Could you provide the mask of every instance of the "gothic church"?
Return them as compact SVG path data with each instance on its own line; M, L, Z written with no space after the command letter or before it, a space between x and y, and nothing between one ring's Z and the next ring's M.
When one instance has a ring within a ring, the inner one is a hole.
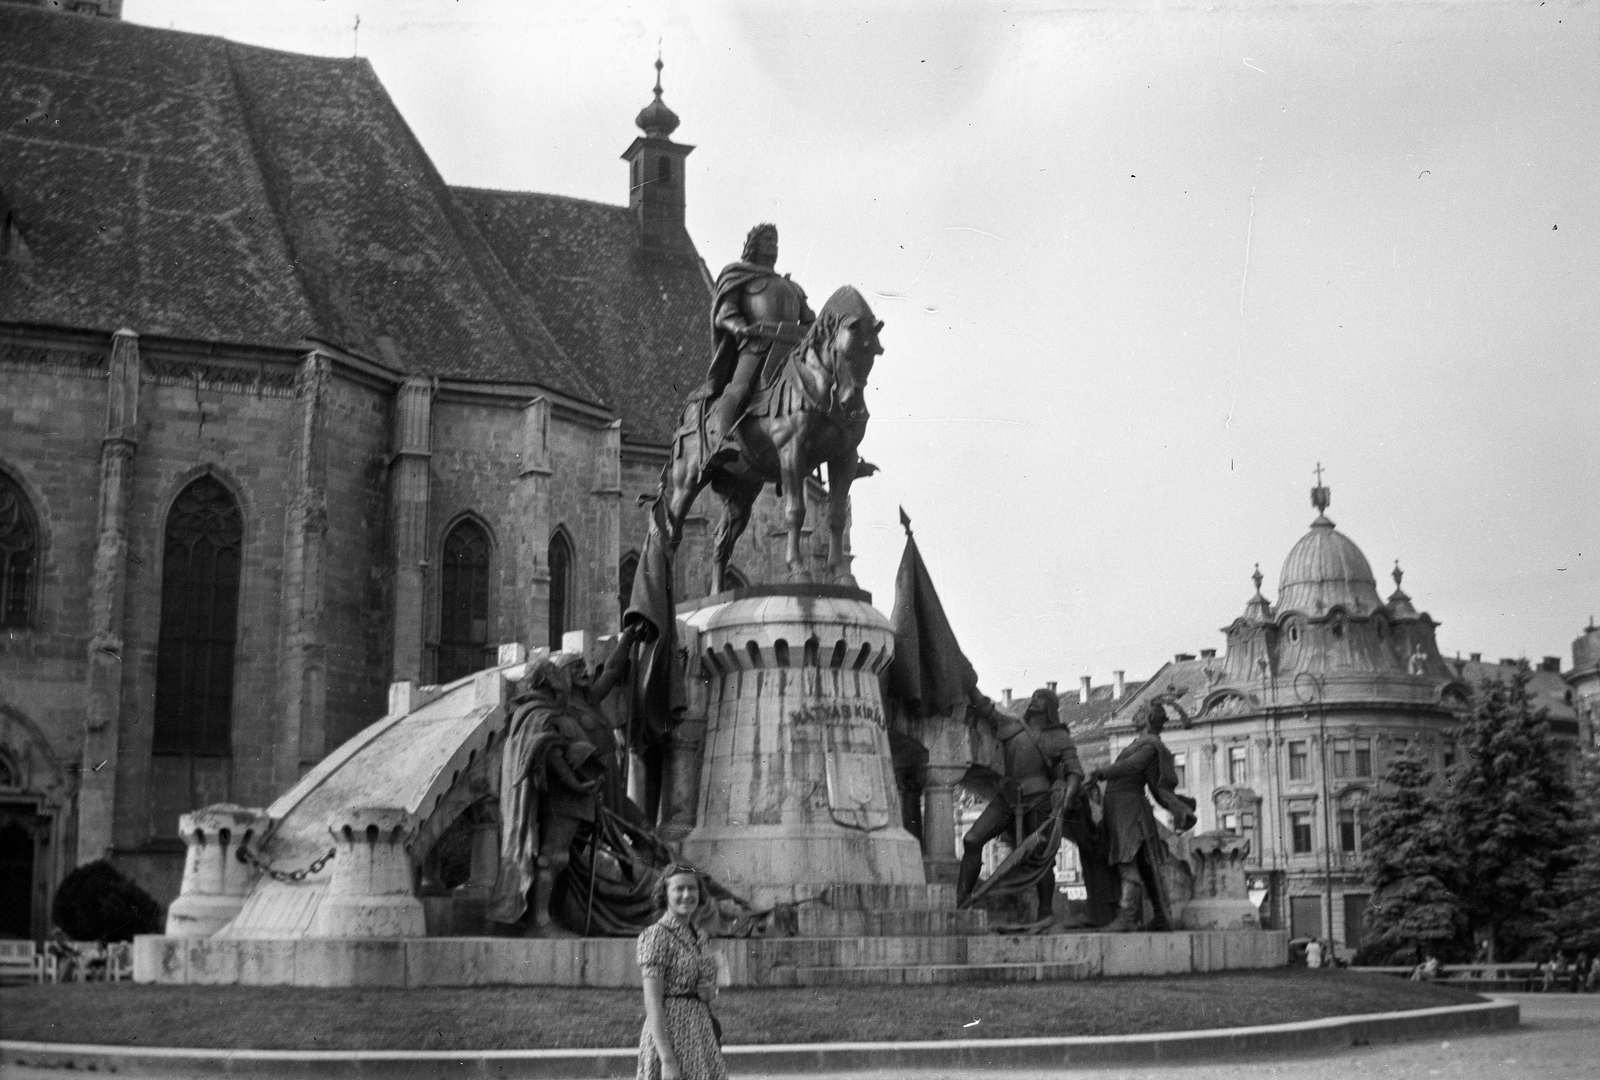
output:
M679 121L657 94L636 120L642 132L625 150L627 205L446 186L366 61L297 55L119 21L113 5L91 5L102 18L0 2L0 741L0 936L42 936L54 885L75 865L106 855L165 903L176 894L182 856L177 815L215 801L264 806L325 754L382 714L391 681L450 682L488 664L498 643L559 644L565 632L614 633L647 524L638 498L654 493L683 396L703 380L709 355L709 275L684 228L685 160L693 148L671 139ZM768 581L781 561L779 509L769 492L735 556L737 578ZM680 565L706 565L708 522L690 520ZM677 584L680 599L705 594L699 570ZM811 520L821 520L820 490L809 491Z

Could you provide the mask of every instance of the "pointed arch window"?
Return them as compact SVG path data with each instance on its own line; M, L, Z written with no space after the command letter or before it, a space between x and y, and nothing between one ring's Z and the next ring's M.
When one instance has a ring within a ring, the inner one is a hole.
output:
M573 578L574 558L573 546L564 529L558 529L550 540L547 555L550 580L548 638L548 645L553 650L560 649L564 632L574 628Z
M451 529L444 540L441 581L441 613L437 676L439 682L449 682L482 669L487 663L489 603L490 540L486 530L474 520L464 519Z
M0 628L24 628L31 625L34 614L34 588L38 558L38 529L31 505L18 485L5 474L0 472Z
M169 512L164 535L151 777L153 834L164 838L176 835L177 814L228 798L231 751L232 704L243 532L242 510L229 489L209 474L194 481L181 492Z
M742 589L750 587L748 581L744 574L734 566L728 566L724 574L724 588L728 590Z

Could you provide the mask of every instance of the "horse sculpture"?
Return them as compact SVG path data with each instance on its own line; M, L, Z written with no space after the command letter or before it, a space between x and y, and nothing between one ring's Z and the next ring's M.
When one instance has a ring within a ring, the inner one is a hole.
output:
M735 543L748 525L753 504L766 483L775 483L784 503L788 532L786 556L790 582L812 582L801 555L800 539L805 517L804 485L806 477L822 463L828 464L829 579L836 584L855 585L845 566L843 544L849 491L861 465L857 452L869 418L862 396L876 356L883 352L878 336L883 326L854 287L843 286L832 294L799 344L779 363L773 363L737 425L739 452L734 460L711 463L714 434L705 430L709 402L703 390L687 399L674 440L672 458L663 473L661 491L673 550L681 539L683 524L698 495L708 483L723 505L723 515L716 529L711 591L720 593Z

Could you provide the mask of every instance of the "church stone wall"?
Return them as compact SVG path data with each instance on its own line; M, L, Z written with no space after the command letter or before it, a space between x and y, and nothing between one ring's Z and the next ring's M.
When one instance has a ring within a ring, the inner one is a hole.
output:
M514 642L536 645L543 644L547 625L539 619L535 625L523 625L515 598L517 583L516 545L518 533L528 525L519 519L517 501L519 439L523 423L520 409L438 399L433 407L430 514L428 544L430 566L425 578L426 598L424 640L434 644L438 639L443 542L449 529L465 515L471 515L487 528L493 546L490 566L489 643ZM539 540L541 561L547 535Z
M336 373L329 386L327 436L327 493L328 525L323 624L321 630L327 651L326 727L320 753L312 754L312 763L382 715L387 703L390 613L387 502L392 390L341 379ZM281 780L273 798L287 785Z
M41 730L60 763L76 763L81 749L90 601L97 529L100 439L104 429L106 384L103 370L17 372L0 366L0 467L18 482L30 499L40 530L41 564L35 597L37 617L28 629L0 632L0 704L20 713Z

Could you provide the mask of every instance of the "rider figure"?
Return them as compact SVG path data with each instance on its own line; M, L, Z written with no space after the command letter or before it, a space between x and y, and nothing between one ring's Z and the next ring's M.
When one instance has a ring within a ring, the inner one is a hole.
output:
M799 342L815 317L800 286L774 270L778 252L777 226L763 222L750 230L740 260L723 268L715 284L712 311L713 355L707 387L707 397L718 397L707 424L708 435L719 442L709 464L721 464L737 454L735 431L770 355L783 356Z

